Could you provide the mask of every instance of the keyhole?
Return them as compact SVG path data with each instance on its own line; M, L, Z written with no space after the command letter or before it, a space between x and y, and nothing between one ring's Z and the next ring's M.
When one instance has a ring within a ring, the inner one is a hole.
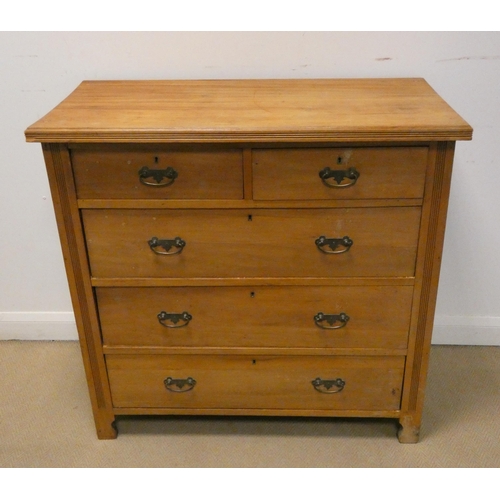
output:
M154 162L157 164L159 161L159 159L156 155L154 158Z
M250 292L250 297L253 298L255 297L255 292L251 291L253 292Z
M248 221L252 221L253 219L252 220L252 216L250 213L248 216Z
M342 157L339 156L337 159L337 164L340 164L338 165L342 164Z
M252 361L252 364L256 365L254 364L256 364L256 360L254 358Z

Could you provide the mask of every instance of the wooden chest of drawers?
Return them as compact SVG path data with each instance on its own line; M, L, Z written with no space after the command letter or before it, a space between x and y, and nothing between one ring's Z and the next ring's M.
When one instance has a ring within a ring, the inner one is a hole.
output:
M27 141L42 143L53 196L98 435L103 439L116 437L116 414L173 414L380 417L398 419L400 442L418 441L455 141L471 139L472 129L421 79L375 80L304 80L85 82L49 114L26 130Z

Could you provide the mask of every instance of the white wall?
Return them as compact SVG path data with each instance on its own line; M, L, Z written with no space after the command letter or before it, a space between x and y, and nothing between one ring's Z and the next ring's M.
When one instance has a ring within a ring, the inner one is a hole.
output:
M447 102L474 127L473 142L458 142L437 309L434 343L500 344L500 260L497 255L500 244L500 103L500 32L153 32L2 32L0 36L0 143L2 180L0 184L0 338L76 338L68 290L40 145L25 143L23 133L26 127L45 114L65 97L84 79L265 78L365 77L424 77Z

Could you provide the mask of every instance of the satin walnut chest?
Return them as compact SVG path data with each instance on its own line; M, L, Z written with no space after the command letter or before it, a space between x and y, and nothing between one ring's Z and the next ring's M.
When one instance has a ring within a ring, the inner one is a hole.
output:
M398 421L400 442L418 441L455 143L472 138L472 129L421 79L134 81L86 81L47 115L26 130L27 141L42 143L56 214L98 437L102 439L116 438L115 416L141 414L380 417Z

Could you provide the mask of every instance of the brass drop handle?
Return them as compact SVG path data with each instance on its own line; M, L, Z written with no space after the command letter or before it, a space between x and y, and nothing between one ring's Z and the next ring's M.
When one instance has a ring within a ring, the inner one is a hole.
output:
M193 389L196 384L196 380L191 377L184 379L174 379L171 377L169 377L164 380L164 384L167 390L174 392L187 392Z
M187 326L192 319L192 315L185 311L181 313L168 313L162 310L157 316L159 323L163 326L169 328L179 328Z
M178 176L178 172L171 167L167 167L166 169L152 169L144 165L138 172L140 182L146 186L159 187L163 187L171 185L175 180ZM152 178L155 182L148 181L147 178Z
M343 313L330 315L319 312L314 317L314 321L316 325L320 328L325 329L339 329L345 327L350 318L347 314Z
M347 236L345 236L342 238L326 238L325 236L321 236L314 241L318 249L324 253L331 254L338 254L347 252L353 244L353 240Z
M175 255L181 253L183 249L186 245L186 242L179 237L172 239L159 239L156 237L152 237L148 242L150 249L155 253L159 255Z
M340 392L344 389L346 382L340 378L328 380L325 380L318 377L311 382L315 390L322 393L331 394Z
M331 188L345 188L353 186L357 181L360 175L360 173L353 167L343 170L333 170L327 167L319 172L319 176L325 185ZM331 182L327 181L332 178L336 183ZM342 183L345 178L349 182Z

